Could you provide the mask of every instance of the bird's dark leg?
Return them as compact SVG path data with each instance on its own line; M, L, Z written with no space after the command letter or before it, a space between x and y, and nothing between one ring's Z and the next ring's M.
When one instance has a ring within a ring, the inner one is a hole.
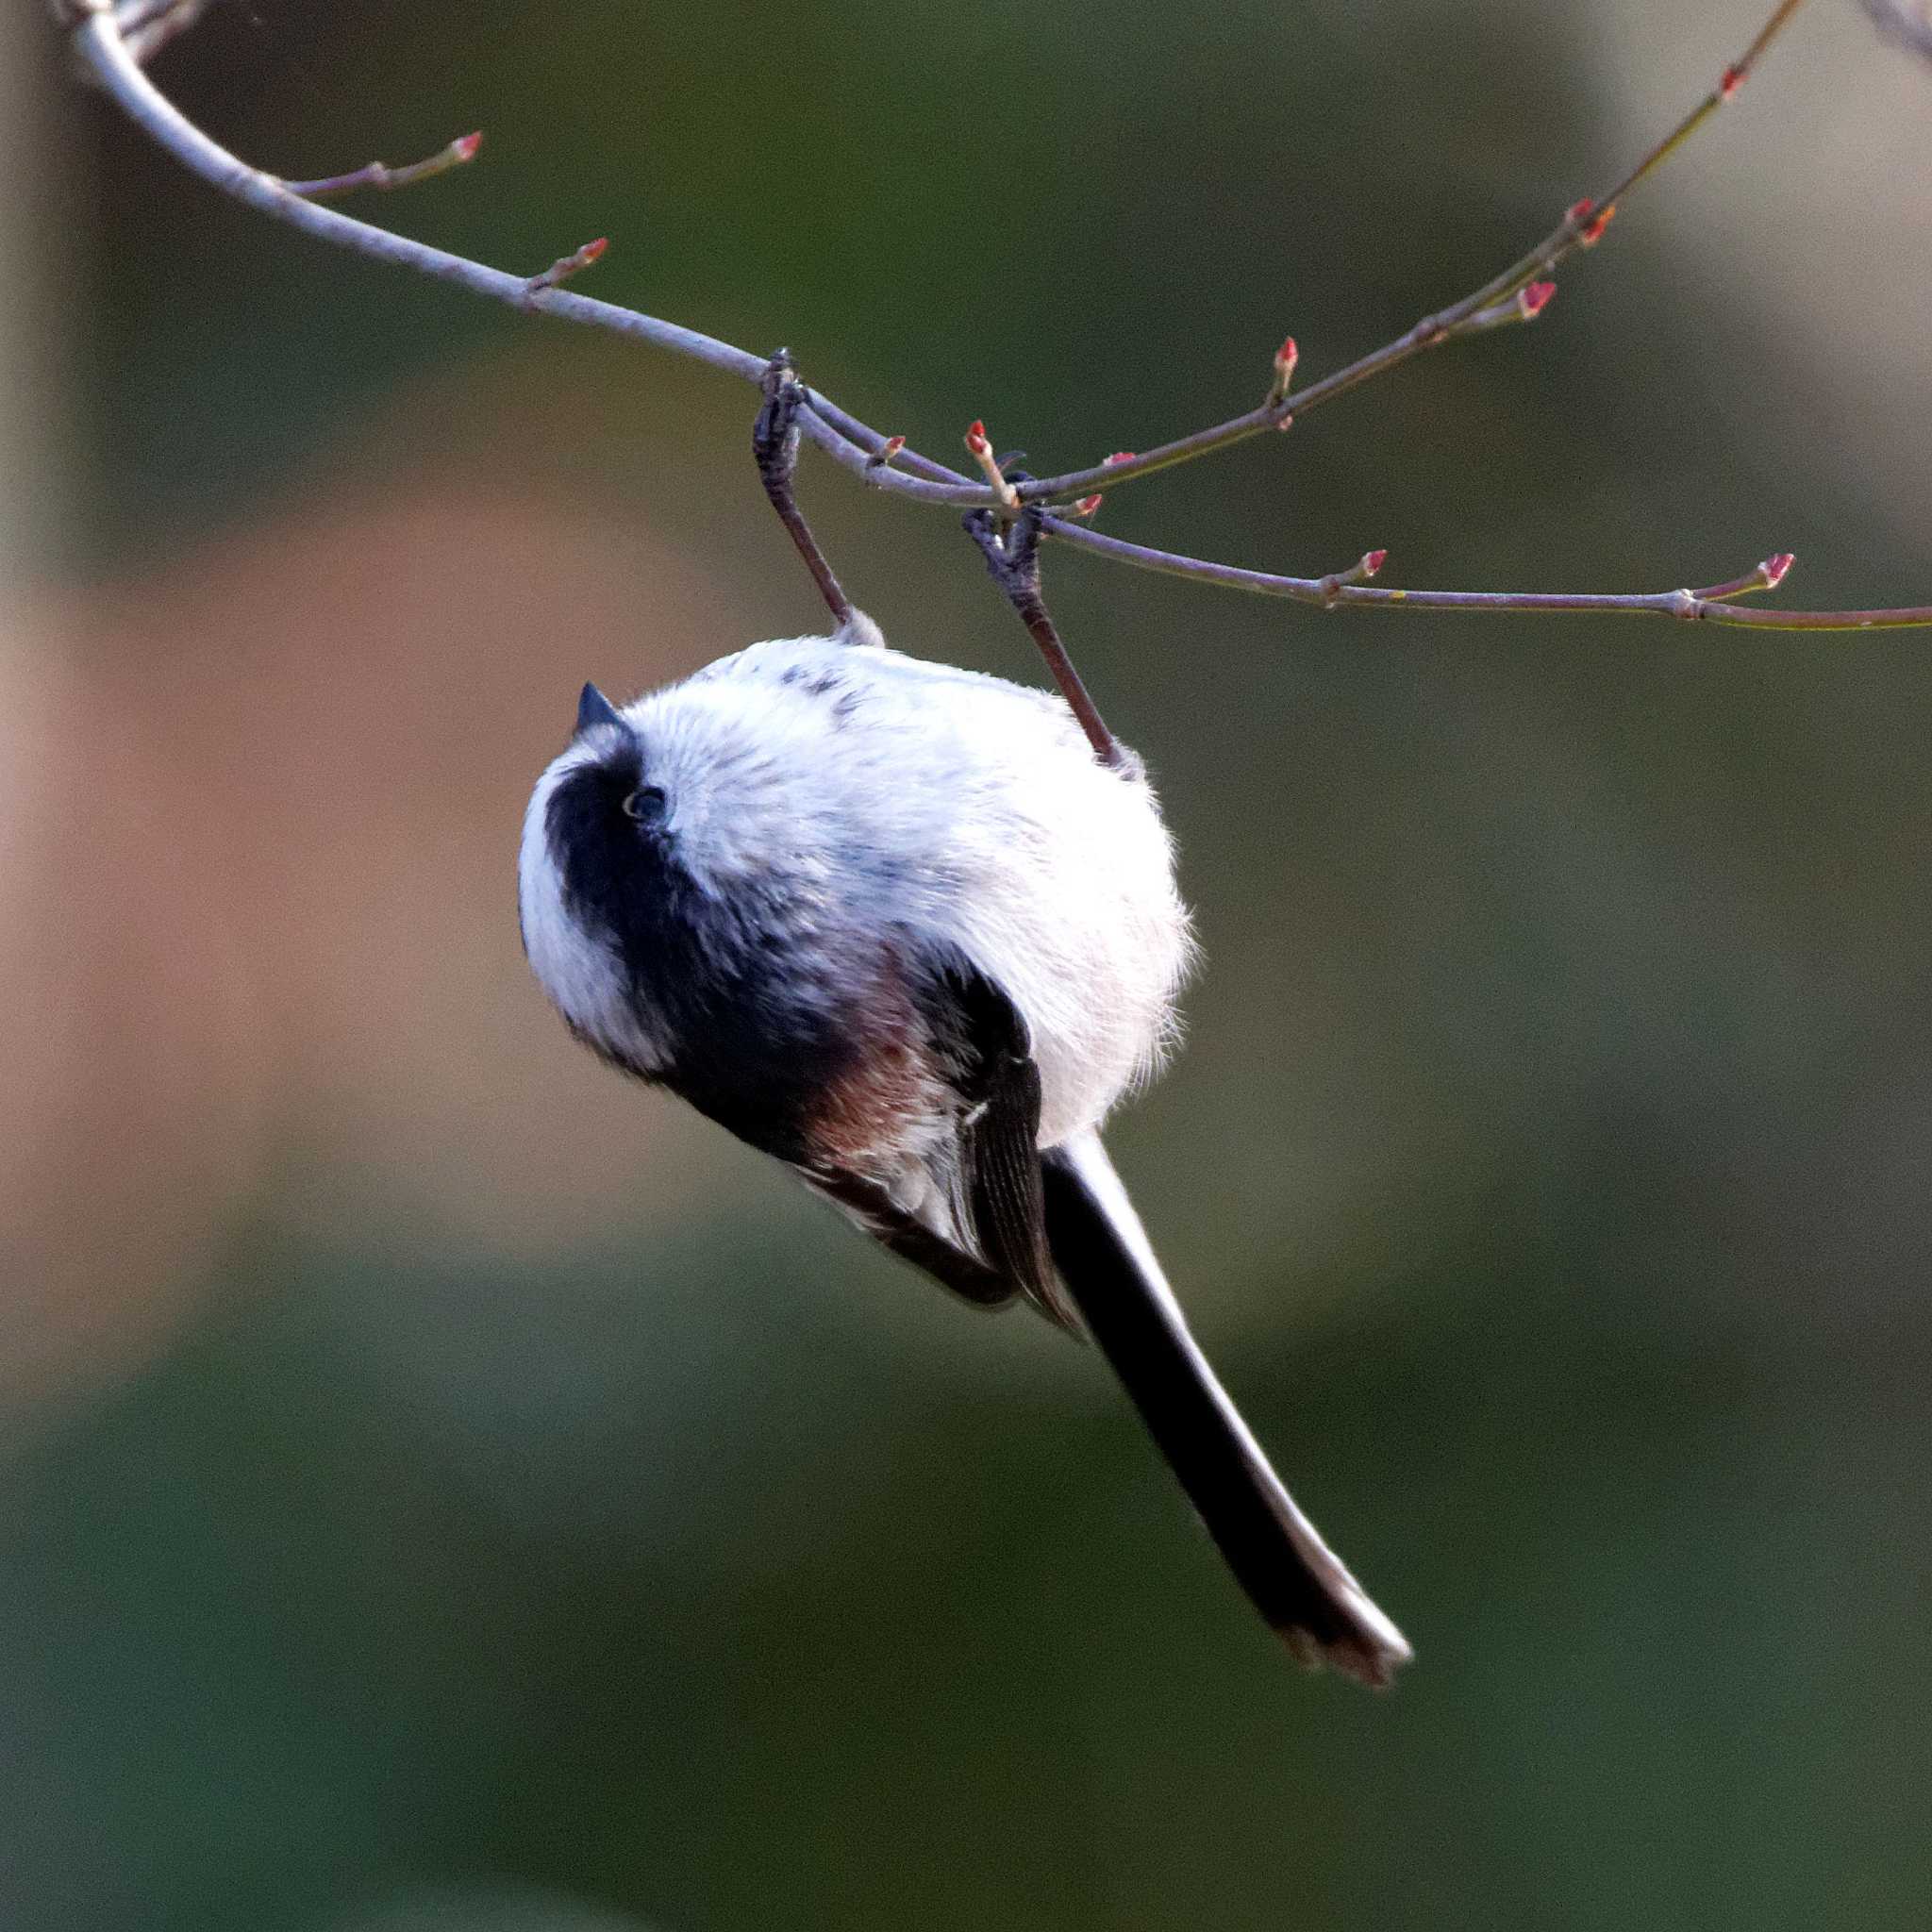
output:
M752 447L761 481L774 508L791 536L835 620L842 630L850 627L855 611L797 506L792 486L800 441L797 415L803 397L789 350L781 349L771 358L762 382L764 400L753 429Z
M1069 706L1087 735L1097 758L1109 768L1127 769L1137 762L1108 730L1055 627L1042 599L1039 556L1041 512L1037 504L1025 504L1008 528L995 511L983 508L967 513L962 526L980 547L991 575L1028 629Z

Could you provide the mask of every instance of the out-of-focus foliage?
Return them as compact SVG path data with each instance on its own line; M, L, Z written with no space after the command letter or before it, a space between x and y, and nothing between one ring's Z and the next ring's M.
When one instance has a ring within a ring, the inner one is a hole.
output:
M509 884L519 810L587 675L627 691L815 615L747 464L748 389L314 249L181 177L17 30L11 89L42 142L2 321L42 345L42 410L8 414L0 474L31 562L0 591L0 1361L8 1442L0 1528L0 1921L21 1932L861 1927L1912 1926L1931 1891L1929 1245L1932 649L1922 638L1743 640L1657 625L1330 618L1053 558L1056 608L1111 717L1159 774L1209 954L1185 1057L1113 1140L1207 1341L1297 1491L1419 1647L1392 1697L1298 1676L1239 1602L1095 1357L1021 1318L977 1321L865 1247L742 1149L588 1062L525 981ZM974 414L1054 468L1149 442L1257 399L1286 329L1319 374L1470 287L1647 144L1750 37L1755 6L1260 5L477 8L256 3L215 9L156 72L222 140L290 176L414 157L481 125L478 165L360 212L512 267L611 235L596 291L766 347L881 425L944 451ZM1844 7L1817 6L1735 108L1626 212L1539 324L1429 358L1263 444L1108 499L1103 526L1232 559L1312 571L1387 543L1392 583L1656 590L1798 551L1788 595L1819 605L1925 598L1932 92ZM951 518L877 500L808 459L804 489L841 574L903 647L1032 677L1026 645Z

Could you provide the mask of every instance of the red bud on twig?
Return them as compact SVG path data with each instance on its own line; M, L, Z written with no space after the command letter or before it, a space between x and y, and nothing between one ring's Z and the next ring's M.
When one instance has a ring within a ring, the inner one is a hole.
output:
M1459 336L1535 320L1556 294L1557 284L1549 279L1527 283L1509 298L1497 302L1468 316L1455 326L1453 335Z
M1367 552L1356 564L1344 571L1331 574L1320 579L1317 586L1324 608L1333 609L1340 601L1340 592L1343 588L1359 584L1377 575L1385 562L1388 553L1384 547Z
M1285 339L1273 358L1273 377L1266 400L1267 406L1273 406L1283 400L1288 392L1298 359L1298 349L1295 340L1291 336Z
M1586 196L1572 204L1565 211L1565 221L1572 231L1576 245L1586 248L1594 247L1617 213L1617 206L1613 202L1599 210L1593 199Z
M1724 603L1736 598L1777 588L1795 561L1793 553L1784 552L1768 557L1745 575L1686 594L1694 606Z
M591 267L604 256L608 246L608 238L599 237L584 244L568 256L561 258L547 269L527 279L526 288L532 293L558 287L575 275Z
M965 445L976 460L1001 504L1008 510L1017 510L1020 507L1020 499L1017 490L1006 479L992 452L983 420L974 419L965 435Z

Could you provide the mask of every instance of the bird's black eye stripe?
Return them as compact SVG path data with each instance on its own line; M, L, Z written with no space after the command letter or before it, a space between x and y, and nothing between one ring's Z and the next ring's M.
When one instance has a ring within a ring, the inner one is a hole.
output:
M628 792L623 799L621 808L626 816L642 824L655 824L663 819L667 806L667 795L661 788L655 786L641 786Z

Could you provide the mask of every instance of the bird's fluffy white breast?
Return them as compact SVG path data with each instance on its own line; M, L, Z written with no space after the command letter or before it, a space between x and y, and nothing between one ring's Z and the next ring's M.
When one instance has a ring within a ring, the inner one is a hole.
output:
M628 708L672 796L670 825L686 862L720 895L756 889L759 876L777 870L807 895L823 892L825 919L881 930L896 923L939 947L955 947L1004 988L1028 1024L1043 1083L1042 1146L1097 1124L1126 1090L1154 1068L1174 1034L1174 997L1192 959L1188 918L1174 884L1171 843L1146 781L1102 767L1061 700L986 675L823 638L775 641L753 646Z

